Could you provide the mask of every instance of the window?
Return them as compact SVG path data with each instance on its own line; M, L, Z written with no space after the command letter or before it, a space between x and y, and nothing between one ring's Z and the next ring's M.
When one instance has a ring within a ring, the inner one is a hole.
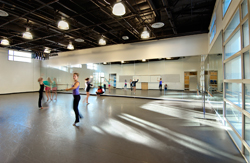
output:
M245 110L249 112L250 112L250 84L245 84Z
M250 117L249 119L246 115L245 118L245 139L248 145L250 145Z
M227 128L228 126L228 131L232 137L234 141L235 141L237 146L240 148L242 147L242 145L241 141L234 131L232 130L228 123L226 123Z
M242 15L242 19L247 15L248 11L248 9L247 0L244 0L242 4L241 3Z
M211 43L216 33L216 22L215 24L216 18L216 14L213 15L215 16L213 16L210 28L210 43Z
M228 103L226 103L226 117L227 119L234 128L239 134L240 135L242 135L242 113L238 110Z
M241 79L241 56L239 56L231 60L226 63L225 64L225 79Z
M239 83L225 83L226 93L225 98L230 101L236 105L240 107L242 106L242 97L241 84Z
M239 24L240 22L239 10L238 10L229 24L224 33L224 41L226 41L226 40L233 32Z
M77 64L75 65L71 65L68 67L73 68L82 68L82 65L81 64Z
M87 65L87 69L93 70L97 70L97 64L89 63Z
M249 28L248 19L243 25L243 47L245 47L249 45Z
M11 61L27 62L31 63L31 60L32 54L27 52L23 52L19 51L9 50L8 53L8 60Z
M241 50L241 43L240 30L238 30L234 35L227 43L225 46L225 59L226 59L230 57L236 53Z
M250 64L249 51L248 51L244 53L244 78L246 79L250 79Z
M231 2L231 0L224 0L223 3L223 18Z

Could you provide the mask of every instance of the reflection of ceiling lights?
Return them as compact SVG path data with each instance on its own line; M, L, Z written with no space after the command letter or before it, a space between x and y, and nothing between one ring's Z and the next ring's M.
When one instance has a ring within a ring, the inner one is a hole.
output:
M150 35L148 31L147 32L147 27L144 27L143 30L142 34L141 32L141 37L142 39L146 39L150 37Z
M47 47L45 47L44 52L45 53L50 53L51 51L51 49Z
M125 7L122 3L121 0L118 0L116 4L114 5L112 13L117 16L121 16L125 14L126 12Z
M84 42L84 40L80 38L75 39L76 42Z
M74 50L74 45L73 47L72 42L69 42L68 47L67 45L67 49L72 50Z
M121 61L121 63L124 63L124 61Z
M7 17L9 15L6 11L0 10L0 16L5 17Z
M143 62L147 61L145 60L147 59L142 59Z
M99 40L99 45L106 45L106 40L102 38Z
M124 40L128 40L130 38L127 36L122 36L123 41Z
M173 58L170 57L165 58L169 60Z
M28 39L33 39L33 35L29 32L29 28L26 28L26 32L23 33L23 38Z
M164 26L164 23L162 22L158 22L154 23L150 26L153 28L160 28Z
M69 24L64 20L62 20L58 22L58 28L64 30L68 30L69 28Z
M103 62L103 64L108 64L105 62Z
M7 39L3 39L2 41L1 39L1 45L6 45L4 46L9 45L9 41Z

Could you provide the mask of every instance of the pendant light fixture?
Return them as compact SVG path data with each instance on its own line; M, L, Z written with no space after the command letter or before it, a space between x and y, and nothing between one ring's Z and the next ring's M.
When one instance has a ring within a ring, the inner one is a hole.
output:
M145 62L146 60L147 59L142 59L142 62Z
M148 39L150 36L149 32L147 31L147 27L145 27L144 26L143 31L141 34L141 38L144 39Z
M112 13L117 16L121 16L125 14L126 12L126 11L125 7L121 1L122 0L117 0L117 4L116 2L115 5L113 7Z
M2 39L1 41L1 45L5 45L5 46L9 45L9 41L6 39Z
M69 25L65 20L63 17L58 23L58 28L64 30L68 30L69 29Z
M71 41L70 41L67 47L67 49L72 50L74 50L74 47Z
M44 52L45 53L50 53L51 51L51 49L47 47L45 47Z
M26 27L26 32L23 33L23 38L28 39L33 39L33 35L28 31L31 29L27 28Z
M106 41L102 36L99 41L99 45L106 45Z

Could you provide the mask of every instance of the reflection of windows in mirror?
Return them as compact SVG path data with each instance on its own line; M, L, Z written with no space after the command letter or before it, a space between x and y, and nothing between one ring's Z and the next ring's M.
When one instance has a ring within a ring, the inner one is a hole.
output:
M245 84L245 110L249 112L250 112L250 84Z
M246 79L250 79L250 64L249 51L248 51L244 53L244 78Z
M236 53L241 50L241 43L240 30L238 30L230 40L226 43L225 48L225 59L229 58L230 57Z
M57 69L63 71L68 72L68 67L66 66L50 66L50 68L52 68Z
M216 14L214 14L214 15L211 22L210 31L210 43L211 43L215 35L216 31L216 22L215 24L216 18Z
M230 104L227 101L226 106L226 117L227 119L234 128L239 134L240 135L242 135L242 114L239 110L235 108Z
M241 56L239 56L231 60L226 63L225 64L225 79L241 79Z
M224 16L231 2L231 0L223 0L223 16Z
M82 65L81 64L77 64L75 65L71 65L68 67L73 68L82 68Z
M24 52L11 50L8 50L8 59L9 61L13 61L26 62L31 63L32 59L31 61L32 54L28 52Z
M247 0L244 0L242 4L241 3L242 15L242 19L247 15L248 11L248 9Z
M224 33L224 41L226 41L226 40L233 32L239 24L240 23L239 10L238 10L229 24Z
M97 70L97 64L89 63L87 65L87 69L93 70Z
M226 93L225 98L230 101L236 105L240 107L242 106L242 92L241 83L225 83L225 85Z
M250 145L250 118L246 116L245 117L245 139L248 145Z
M243 25L243 47L245 47L249 45L249 26L248 19Z

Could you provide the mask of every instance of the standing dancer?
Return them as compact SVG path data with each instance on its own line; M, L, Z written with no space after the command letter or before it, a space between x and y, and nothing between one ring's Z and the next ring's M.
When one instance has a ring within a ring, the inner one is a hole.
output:
M71 88L66 89L66 91L73 90L73 98L74 96L73 105L73 109L75 113L75 121L73 125L74 126L78 126L76 125L79 121L79 118L83 118L82 117L79 112L78 108L79 102L81 97L80 96L79 90L80 84L78 80L79 75L78 73L74 73L73 75L74 83Z
M38 107L41 109L43 109L42 105L41 104L42 98L43 100L43 96L44 86L43 79L41 76L38 80L40 86L39 93Z
M125 80L124 90L128 89L127 88L127 80Z
M133 88L133 84L131 78L130 80L130 84L131 92Z
M86 78L85 81L87 86L86 89L86 95L87 95L84 101L86 101L86 104L89 104L88 99L90 95L89 91L90 91L92 80L93 82L93 78L91 75L90 78Z
M54 78L52 84L52 100L54 96L55 93L55 100L57 100L57 85L56 78Z
M157 80L159 83L159 90L162 91L162 84L163 82L161 77L159 81L157 78Z
M135 79L133 79L132 84L134 92L135 95L136 89L136 84L139 80L138 78L136 82Z
M51 86L52 81L51 80L48 76L48 81L43 81L43 82L45 86L45 92L47 97L47 101L49 101L51 99L52 100L50 92L51 88L50 89Z
M108 84L109 94L110 92L110 88L111 86L110 82L110 78L108 81L105 77L105 79Z

